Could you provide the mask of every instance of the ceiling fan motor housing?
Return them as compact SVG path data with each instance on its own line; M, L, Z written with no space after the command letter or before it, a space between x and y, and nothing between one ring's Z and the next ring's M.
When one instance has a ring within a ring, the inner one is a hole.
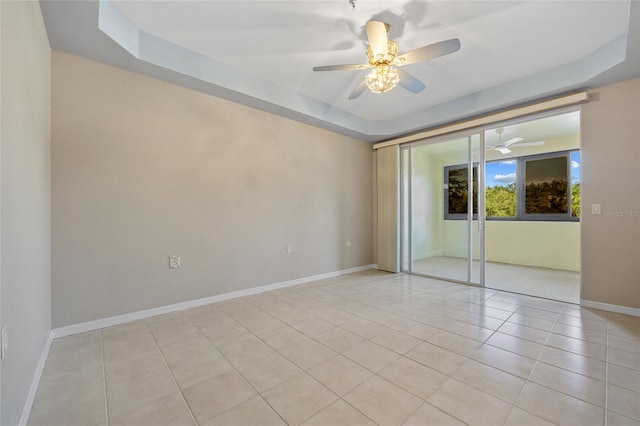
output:
M366 53L369 60L369 65L373 67L380 65L387 65L391 64L394 60L398 52L399 47L397 43L392 40L388 40L387 53L383 54L374 55L371 46L367 47Z

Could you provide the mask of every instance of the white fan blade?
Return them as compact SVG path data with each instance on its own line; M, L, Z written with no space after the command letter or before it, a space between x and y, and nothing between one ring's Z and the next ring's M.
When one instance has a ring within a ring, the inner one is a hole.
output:
M511 152L511 150L505 147L496 147L495 149L503 154L507 154Z
M386 25L382 22L378 21L368 21L366 25L367 36L370 44L371 50L374 56L381 55L386 55L388 52L388 44L387 29Z
M400 69L398 70L400 77L399 85L409 91L415 94L422 92L425 88L424 84L416 78Z
M523 140L523 138L517 137L513 138L512 138L502 144L505 147L507 147L522 140Z
M361 83L352 91L348 98L350 100L356 99L357 98L365 92L367 88L366 83L367 82L363 79Z
M545 141L538 141L534 142L526 142L513 144L512 147L518 147L533 146L537 146L544 145L545 143Z
M405 65L423 61L453 53L460 49L460 43L459 39L451 39L435 43L410 51L396 58L395 63L397 65Z
M371 66L367 64L345 64L343 65L338 65L318 66L313 68L313 71L325 71L346 70L357 70L371 68Z

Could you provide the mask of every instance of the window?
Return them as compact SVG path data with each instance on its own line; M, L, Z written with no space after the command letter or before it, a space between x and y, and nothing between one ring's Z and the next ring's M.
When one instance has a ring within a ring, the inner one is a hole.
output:
M462 215L465 219L467 214L468 194L468 168L465 166L453 166L445 168L445 179L447 191L446 200L445 215ZM473 188L474 213L477 209L477 166L473 166Z
M516 217L517 211L517 159L509 159L507 160L487 162L485 170L485 198L486 216L489 218L512 218Z
M580 203L581 197L580 174L581 161L580 158L580 151L573 151L570 153L571 167L571 213L572 217L576 218L580 217L581 210Z
M580 152L577 150L554 153L541 154L510 159L487 162L485 170L485 200L486 216L488 220L567 221L578 221L580 214ZM468 168L465 164L444 167L445 194L444 199L444 218L450 220L467 219L468 195ZM477 163L473 168L473 198L474 220L477 216Z

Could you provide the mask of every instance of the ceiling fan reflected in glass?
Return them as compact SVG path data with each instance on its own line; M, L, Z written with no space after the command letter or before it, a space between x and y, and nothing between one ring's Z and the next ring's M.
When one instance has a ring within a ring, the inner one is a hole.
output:
M500 127L495 130L498 135L498 144L491 146L486 146L486 150L494 150L498 151L502 154L507 154L511 152L510 148L522 147L529 146L537 146L545 144L545 141L525 142L519 142L524 139L520 137L514 137L502 143L502 135L504 132L504 128Z
M372 93L385 93L398 85L415 94L422 92L426 88L422 82L398 67L424 61L453 53L460 49L460 39L451 39L424 46L401 55L397 56L399 48L397 43L387 38L390 30L390 25L379 21L367 21L366 29L369 46L366 52L368 59L368 64L358 64L319 66L313 68L314 71L359 70L371 69L371 70L360 84L350 93L349 100L356 99L368 88Z

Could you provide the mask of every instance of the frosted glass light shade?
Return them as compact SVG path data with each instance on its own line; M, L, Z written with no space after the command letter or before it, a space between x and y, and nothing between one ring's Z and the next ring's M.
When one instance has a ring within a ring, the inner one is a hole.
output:
M394 88L399 83L399 74L397 69L390 65L381 64L373 68L366 77L365 80L367 86L373 93L384 93Z

